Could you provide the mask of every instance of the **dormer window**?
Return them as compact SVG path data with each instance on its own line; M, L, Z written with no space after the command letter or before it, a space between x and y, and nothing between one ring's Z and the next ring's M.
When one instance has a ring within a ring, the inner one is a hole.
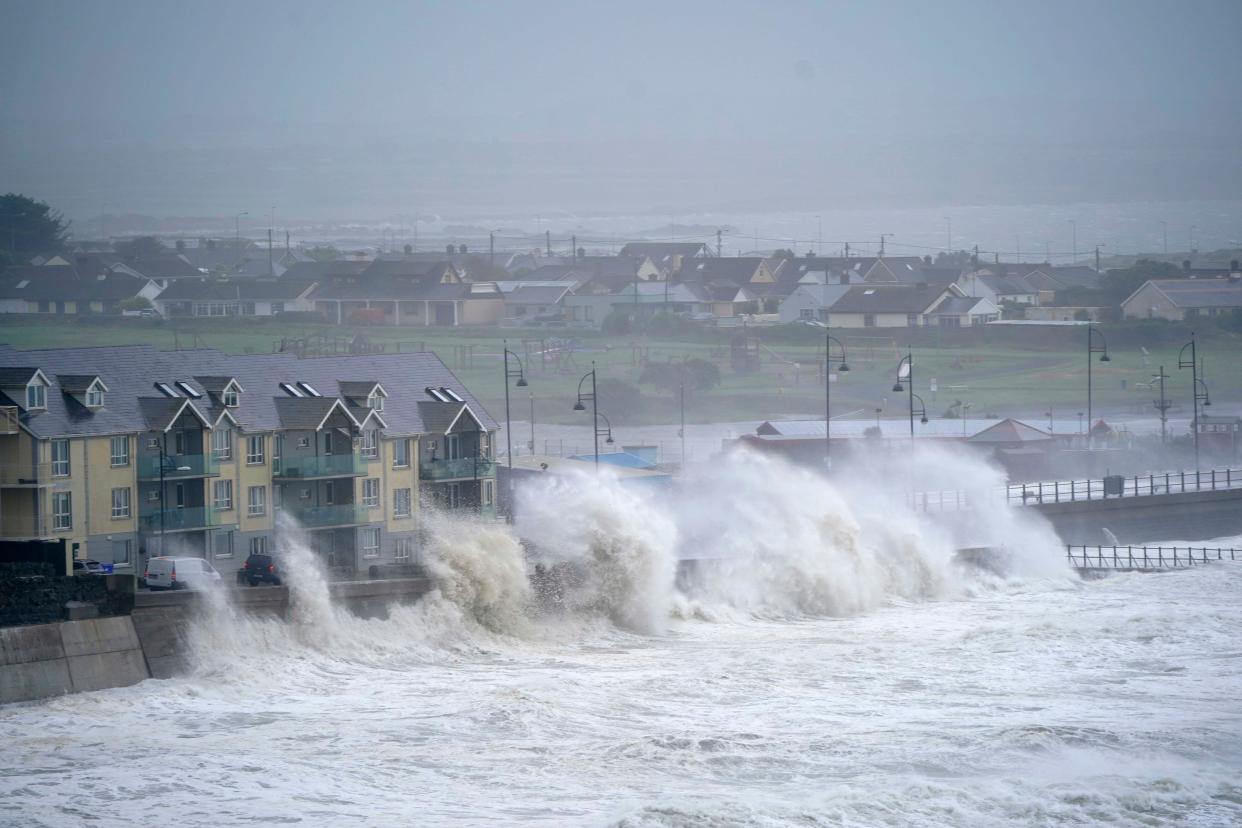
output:
M384 405L384 396L377 391L371 393L368 397L368 407L373 410L378 411L383 411Z
M86 405L90 408L98 408L104 406L104 391L100 384L96 382L89 387L86 393Z
M46 409L46 387L41 383L35 382L28 385L26 389L26 406L27 410L39 410Z
M231 386L222 391L222 400L225 407L238 407L239 403L239 395L236 387Z

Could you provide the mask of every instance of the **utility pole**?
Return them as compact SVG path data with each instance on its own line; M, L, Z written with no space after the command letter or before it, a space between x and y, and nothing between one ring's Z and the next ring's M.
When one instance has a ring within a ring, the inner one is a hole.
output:
M489 262L493 269L495 265L494 248L494 231L489 232Z
M718 258L722 257L722 232L719 228L716 232L716 253Z
M1097 244L1095 247L1095 270L1100 273L1100 245Z
M952 233L951 216L945 216L947 228L946 255L951 255L953 251L952 246Z
M885 238L891 236L895 234L889 233L880 233L880 239L879 256L884 256L885 252Z
M1171 404L1167 399L1165 393L1165 380L1170 378L1165 372L1163 364L1159 370L1159 374L1153 378L1159 380L1160 395L1160 399L1153 401L1155 406L1160 413L1162 444L1167 444L1167 411Z
M546 254L549 258L551 256L550 235L550 229L545 232L545 244Z
M844 258L848 259L850 256L850 243L845 241L844 248Z
M576 265L577 261L577 251L578 249L576 239L576 234L571 236L572 252L572 263Z
M1162 220L1160 223L1162 227L1163 243L1163 254L1166 258L1168 255L1168 230L1167 221Z
M269 226L268 233L269 261L269 277L274 277L273 247L272 228Z
M1076 220L1071 219L1067 221L1072 226L1072 263L1076 264L1077 260L1076 247L1077 249L1076 240Z

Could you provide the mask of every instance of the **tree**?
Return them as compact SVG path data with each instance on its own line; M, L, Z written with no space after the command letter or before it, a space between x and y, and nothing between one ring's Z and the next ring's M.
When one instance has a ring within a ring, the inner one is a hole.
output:
M790 249L784 248L782 249L777 249L773 251L771 258L776 258L793 259L797 258L795 253Z
M0 197L0 243L9 251L11 260L15 262L25 262L37 255L59 252L63 249L68 235L69 224L59 211L54 210L47 204L19 194L9 193Z
M683 386L690 393L709 390L721 382L721 374L719 368L714 362L698 358L692 358L680 363L670 362L648 362L639 376L639 383L655 386L659 390L674 394L678 393Z
M312 260L322 262L329 261L333 261L339 258L340 254L339 250L333 246L329 245L321 245L307 249L306 253Z
M127 241L116 242L113 247L119 255L128 260L132 260L145 257L155 256L167 250L155 236L146 236L139 236Z
M622 380L610 378L604 378L597 381L598 407L601 413L608 417L614 426L632 420L643 410L645 403L640 390L633 385ZM589 420L592 413L592 408L589 400L586 404L586 413ZM604 422L601 418L600 424L603 428Z

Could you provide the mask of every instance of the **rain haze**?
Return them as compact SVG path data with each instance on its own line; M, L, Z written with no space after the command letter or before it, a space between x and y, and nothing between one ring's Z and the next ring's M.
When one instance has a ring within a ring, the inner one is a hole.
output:
M1237 70L1242 2L1090 2L241 2L0 0L0 827L298 825L718 827L1242 826L1242 74Z

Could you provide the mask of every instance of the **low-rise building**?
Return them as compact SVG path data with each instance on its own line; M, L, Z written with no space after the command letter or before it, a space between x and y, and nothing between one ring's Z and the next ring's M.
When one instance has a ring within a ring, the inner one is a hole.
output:
M154 298L153 303L164 318L181 317L275 316L287 312L308 312L316 309L310 296L317 283L291 279L205 278L174 280Z
M1121 303L1121 307L1125 318L1144 319L1162 319L1180 321L1242 313L1242 273L1223 278L1165 279L1148 281Z

